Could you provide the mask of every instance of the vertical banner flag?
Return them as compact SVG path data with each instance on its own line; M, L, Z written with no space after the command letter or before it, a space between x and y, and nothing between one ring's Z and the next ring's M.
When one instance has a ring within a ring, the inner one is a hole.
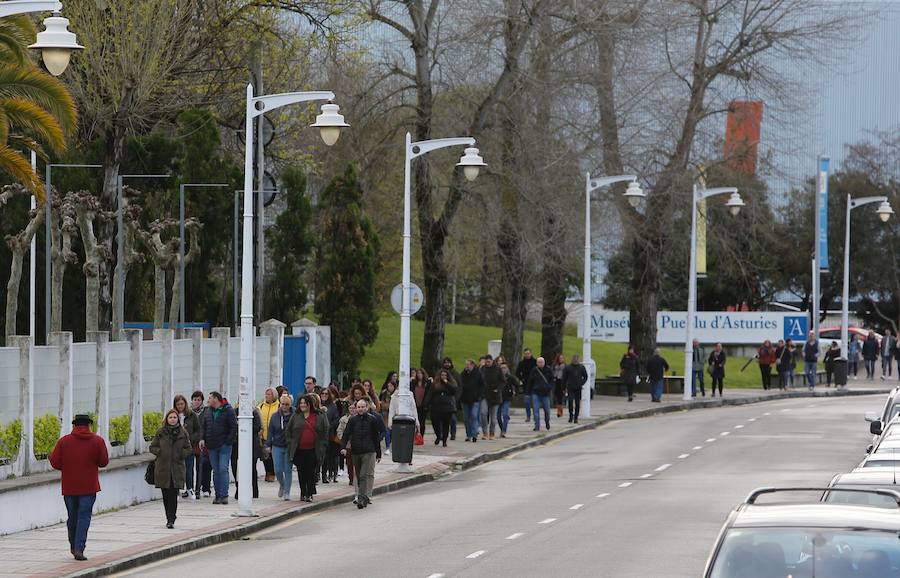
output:
M829 262L828 255L828 180L830 160L828 157L819 157L818 175L817 182L817 200L818 210L817 221L818 249L819 271L827 271Z
M707 235L706 200L702 199L696 202L697 217L696 254L696 273L698 277L705 277L707 273L707 255L706 251L707 241ZM705 174L703 165L698 167L699 174L697 181L697 185L694 190L698 189L702 190L706 188Z

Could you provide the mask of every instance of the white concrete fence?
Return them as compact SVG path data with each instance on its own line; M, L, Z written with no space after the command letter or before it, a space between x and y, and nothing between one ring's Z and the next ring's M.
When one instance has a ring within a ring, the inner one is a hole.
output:
M143 340L143 330L126 330L126 341L110 342L108 332L89 334L87 343L73 343L71 332L52 333L48 346L32 346L30 336L10 337L10 347L0 348L0 428L17 419L23 424L18 454L9 464L0 465L0 479L50 470L48 460L36 458L34 452L34 419L48 414L57 416L61 424L60 436L69 433L74 414L89 413L96 416L98 434L109 440L111 418L130 415L131 432L125 444L110 448L112 457L140 454L146 450L143 428L143 415L148 412L163 412L171 408L174 395L180 393L189 399L193 391L218 391L236 403L238 395L240 338L231 336L230 328L212 328L212 338L204 338L201 329L185 329L185 339L175 339L173 330L154 330L153 340ZM283 376L283 349L285 325L276 319L261 323L258 336L254 339L254 365L253 380L254 398L260 400L266 387L281 385Z

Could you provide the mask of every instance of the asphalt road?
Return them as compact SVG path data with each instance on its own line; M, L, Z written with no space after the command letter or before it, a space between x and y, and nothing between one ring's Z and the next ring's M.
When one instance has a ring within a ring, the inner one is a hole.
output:
M802 399L690 412L618 422L433 483L380 497L365 511L349 506L309 515L238 542L223 544L138 569L126 575L146 577L251 575L272 578L285 576L419 578L509 576L533 577L653 578L698 576L725 517L753 488L761 486L826 484L834 473L849 470L860 460L869 437L862 413L880 407L883 399L867 396L835 399Z

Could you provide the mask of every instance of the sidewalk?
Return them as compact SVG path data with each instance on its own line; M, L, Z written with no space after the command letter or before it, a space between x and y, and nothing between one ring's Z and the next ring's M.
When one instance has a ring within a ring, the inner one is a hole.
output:
M213 544L234 539L282 522L301 514L336 506L349 507L354 493L343 475L336 484L319 484L315 502L309 504L298 501L296 478L293 501L285 502L276 498L277 484L260 481L260 497L254 504L258 518L233 518L237 503L233 498L227 506L212 505L210 500L180 500L175 530L167 530L161 500L94 515L86 547L87 562L74 561L66 548L68 535L64 524L17 533L0 538L0 578L80 576L102 576ZM465 469L580 431L594 428L613 419L627 419L675 411L751 403L779 398L887 393L892 383L852 381L847 390L819 387L812 394L804 388L794 391L726 390L724 399L707 397L685 403L678 395L665 395L661 403L651 403L647 394L641 394L632 404L622 397L595 397L592 403L593 418L581 420L577 425L567 423L567 414L561 419L552 418L550 431L532 432L532 423L525 423L523 409L513 410L508 438L466 444L461 422L458 438L446 448L434 446L432 432L426 432L426 444L416 448L412 474L392 473L396 466L387 453L376 469L376 495L433 480L452 471ZM879 409L881 400L873 401L873 409Z

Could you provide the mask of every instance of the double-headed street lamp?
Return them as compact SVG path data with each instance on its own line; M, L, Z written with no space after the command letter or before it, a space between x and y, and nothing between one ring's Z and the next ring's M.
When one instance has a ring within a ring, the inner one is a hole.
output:
M256 475L252 470L252 405L253 340L254 336L253 317L253 255L252 238L254 213L253 208L253 122L256 117L290 104L325 100L329 102L321 106L321 112L311 126L319 128L321 137L326 145L331 146L337 142L342 128L349 126L339 112L339 106L330 102L335 96L331 91L313 91L254 96L252 84L248 84L246 92L245 149L243 215L241 298L240 367L238 433L238 468L237 475L239 516L252 516L252 476Z
M691 232L690 253L689 288L687 314L685 322L686 326L684 376L684 386L683 399L688 400L692 399L693 357L693 341L694 319L696 315L696 264L697 218L698 202L716 195L731 194L726 204L732 216L737 216L745 204L735 187L699 188L694 184L691 206Z
M415 417L415 407L409 387L410 375L410 305L411 231L411 163L413 159L439 149L454 146L467 146L462 157L456 166L461 167L467 180L474 181L477 177L481 168L486 166L475 145L475 139L470 137L448 138L435 139L416 142L411 142L411 135L407 132L405 140L404 192L402 275L399 378L400 408L397 415Z
M849 331L848 325L849 321L849 287L851 211L856 208L873 203L880 203L876 211L882 222L887 222L894 213L886 196L876 196L853 199L848 193L847 198L846 213L843 277L841 323L841 357L846 360L848 356L849 339L848 335Z
M579 417L585 418L590 417L590 392L592 385L591 379L595 374L595 365L592 359L592 355L591 290L591 193L599 188L622 182L630 182L624 196L632 207L636 207L646 196L637 182L637 177L633 175L623 175L593 178L588 171L586 175L585 198L585 230L584 263L583 310L582 332L583 342L582 361L588 373L589 382L587 387L582 387L582 396Z

